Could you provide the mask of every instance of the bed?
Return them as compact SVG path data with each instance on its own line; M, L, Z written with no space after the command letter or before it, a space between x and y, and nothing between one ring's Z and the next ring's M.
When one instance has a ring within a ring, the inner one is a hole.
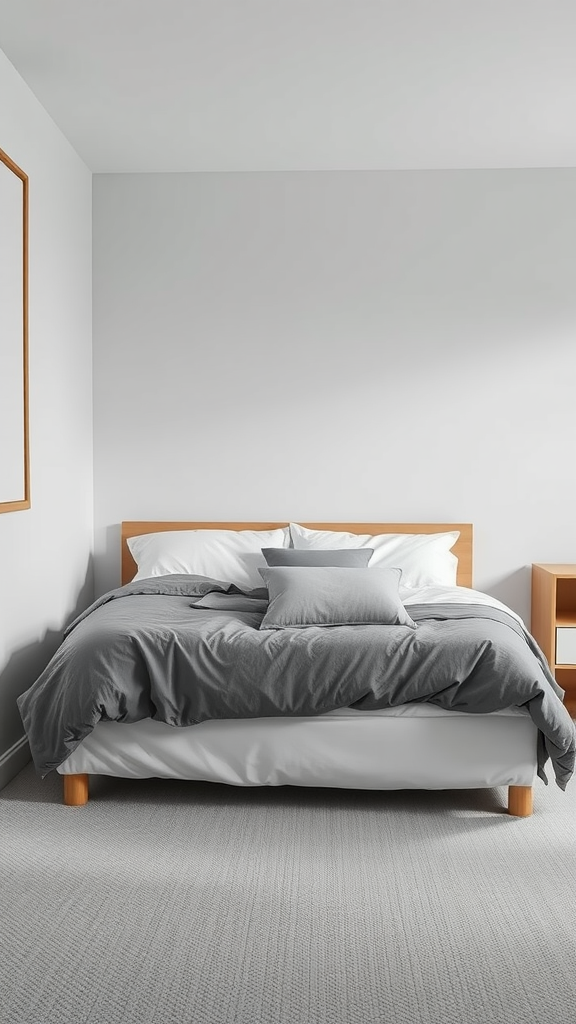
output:
M137 721L107 720L106 712L79 741L77 729L70 754L54 767L63 777L64 803L77 807L87 802L90 774L132 778L158 777L220 782L240 786L268 786L289 785L373 789L447 789L508 787L508 813L521 817L532 814L534 778L537 772L541 733L529 702L468 713L419 698L382 707L336 706L322 713L208 718L196 724L175 726L156 717L142 717ZM405 539L407 544L420 537L425 544L454 535L449 547L455 567L455 592L447 595L477 606L484 601L491 616L496 602L472 590L472 525L464 524L300 523L296 536L284 523L124 522L121 529L122 588L143 593L150 582L144 561L136 564L131 548L136 538L183 537L203 531L235 532L240 539L254 531L257 536L284 536L281 546L297 546L325 550L326 538L347 536L352 547L366 546L362 538ZM561 733L563 763L568 777L574 757L574 728L560 701L561 692L549 677L542 685L555 717L554 752ZM257 593L239 582L236 595L207 592L197 603L231 598L238 602ZM366 579L364 569L330 570L311 569L315 580L319 572L332 573L331 579ZM405 590L404 609L422 612L422 590ZM181 563L161 567L157 582L180 580ZM280 577L294 579L294 570L268 570L268 588ZM32 714L24 697L19 699L25 724ZM343 631L319 630L323 638ZM295 570L300 581L311 570Z

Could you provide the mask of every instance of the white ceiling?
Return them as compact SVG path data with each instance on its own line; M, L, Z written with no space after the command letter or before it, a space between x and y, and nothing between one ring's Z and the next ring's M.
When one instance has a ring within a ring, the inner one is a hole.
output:
M0 0L0 46L89 167L96 172L531 167L576 166L576 0Z

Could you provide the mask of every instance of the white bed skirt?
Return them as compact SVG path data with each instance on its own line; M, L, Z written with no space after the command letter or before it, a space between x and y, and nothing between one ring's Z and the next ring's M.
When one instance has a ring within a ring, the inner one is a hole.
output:
M370 789L432 789L485 788L508 785L531 786L536 772L537 729L526 711L516 707L490 714L469 714L446 711L428 704L413 704L380 711L358 712L345 708L318 717L212 721L179 729L149 719L135 724L100 723L57 770L62 774L88 773L130 778L162 777L216 782L239 786L275 786L288 785Z

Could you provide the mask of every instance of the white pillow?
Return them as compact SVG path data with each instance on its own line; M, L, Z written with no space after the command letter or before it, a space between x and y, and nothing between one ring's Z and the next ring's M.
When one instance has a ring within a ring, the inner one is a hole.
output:
M383 568L399 567L402 571L401 587L414 588L431 585L456 586L458 559L450 551L459 536L459 531L431 534L400 534L360 535L336 531L314 531L291 522L290 531L293 547L300 549L354 548L369 547L375 549L368 566Z
M289 547L289 528L281 528L267 531L243 531L208 529L158 532L132 537L126 541L139 570L133 580L171 574L198 574L233 583L242 588L251 589L262 587L262 580L257 569L268 567L262 552L262 547Z

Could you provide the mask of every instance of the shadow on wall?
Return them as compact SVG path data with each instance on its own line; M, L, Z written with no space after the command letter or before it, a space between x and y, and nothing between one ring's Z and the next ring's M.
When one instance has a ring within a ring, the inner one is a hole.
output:
M94 595L95 599L120 586L121 576L121 523L115 523L107 526L96 539L96 557L94 573Z
M107 525L96 542L96 557L94 575L94 595L95 599L112 590L121 586L121 560L122 556L121 539L121 522ZM178 516L155 516L142 517L146 520L178 518ZM186 514L180 518L186 519Z
M106 556L109 572L110 586L106 589L113 589L121 585L121 524L117 523L107 527L106 532Z
M20 747L19 743L23 736L23 727L16 701L18 696L31 686L44 669L62 641L64 630L93 600L93 559L91 555L87 564L84 580L78 592L73 609L67 614L60 630L49 629L37 640L12 651L6 663L0 671L0 707L2 711L0 718L0 788L8 782L13 776L30 758L27 745ZM13 747L18 747L13 756L2 759Z
M530 629L531 580L531 566L525 566L513 573L495 582L490 584L490 594L519 613L524 620L526 627Z

